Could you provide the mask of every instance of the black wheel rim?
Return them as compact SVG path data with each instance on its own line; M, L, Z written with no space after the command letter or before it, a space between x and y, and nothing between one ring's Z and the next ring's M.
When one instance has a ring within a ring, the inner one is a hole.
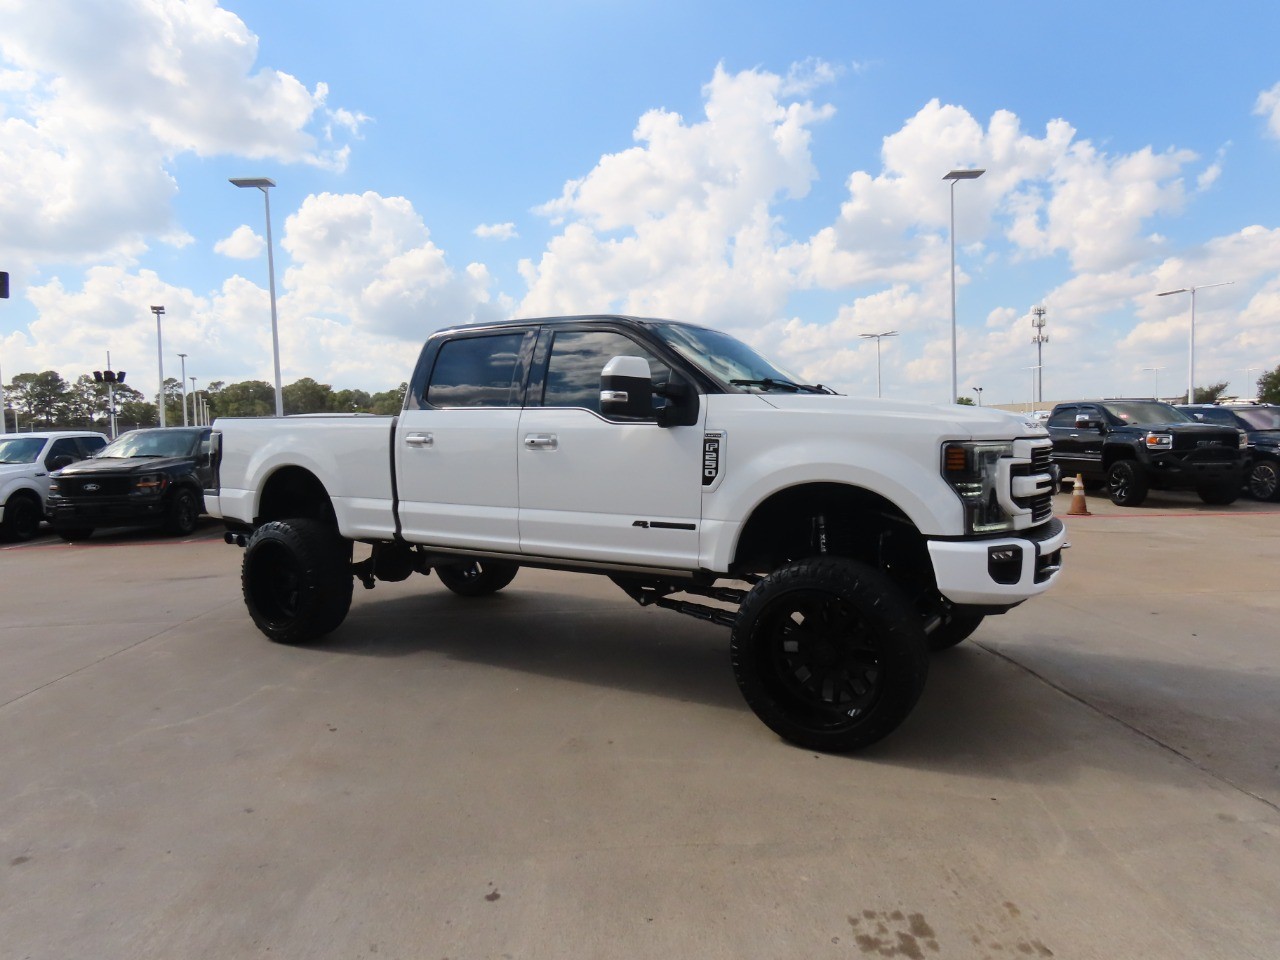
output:
M1129 485L1127 471L1119 468L1114 468L1110 476L1110 489L1113 496L1118 499L1123 499L1127 497L1129 492Z
M1280 478L1278 478L1275 465L1269 462L1255 465L1250 474L1249 483L1250 491L1256 498L1264 500L1270 499L1275 495Z
M15 537L20 540L27 540L33 538L39 530L40 516L38 508L30 501L24 498L15 498L16 502L9 505L6 512L13 511L15 515L12 521L12 527Z
M876 704L884 688L884 662L877 631L849 604L840 597L821 591L794 591L775 600L762 615L756 639L767 666L767 682L775 699L791 713L800 715L813 724L826 727L851 726Z
M296 617L300 604L302 581L299 567L289 550L272 544L261 544L250 568L249 586L257 610L271 623L287 623Z
M188 495L181 497L177 508L178 520L178 526L183 533L188 533L194 530L198 518L198 514L194 497Z

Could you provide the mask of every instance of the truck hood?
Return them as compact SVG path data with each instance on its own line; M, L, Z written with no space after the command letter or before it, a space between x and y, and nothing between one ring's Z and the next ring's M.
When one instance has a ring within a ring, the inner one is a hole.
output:
M1029 416L993 408L835 395L770 393L758 395L767 403L780 410L810 414L843 415L852 418L889 418L927 423L932 432L958 438L985 439L1048 436L1044 424Z
M92 457L71 464L57 472L59 476L110 475L146 474L191 465L195 460L190 457L180 457L152 458L144 457L122 458L102 458Z

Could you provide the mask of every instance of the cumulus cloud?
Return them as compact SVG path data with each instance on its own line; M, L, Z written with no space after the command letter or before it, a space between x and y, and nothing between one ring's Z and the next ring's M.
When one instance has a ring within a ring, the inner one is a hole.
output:
M514 239L519 236L514 223L507 222L499 224L481 224L475 228L474 235L483 239L493 239L503 241Z
M246 225L241 225L229 236L215 243L214 248L215 252L234 259L255 259L261 255L265 247L265 239L259 235Z
M7 187L0 195L0 218L7 228L0 242L0 252L12 261L129 259L141 253L151 237L184 239L186 233L172 225L170 205L177 188L167 168L170 157L186 152L205 157L223 154L342 169L349 146L328 139L322 144L310 128L326 123L353 136L365 117L327 106L328 88L321 82L310 89L294 76L275 70L255 68L258 40L238 17L209 0L120 0L107 4L86 4L70 0L47 0L39 5L6 3L0 50L5 80L0 86L0 174Z
M1274 138L1280 139L1280 82L1258 95L1255 103L1254 114L1264 117L1269 135Z

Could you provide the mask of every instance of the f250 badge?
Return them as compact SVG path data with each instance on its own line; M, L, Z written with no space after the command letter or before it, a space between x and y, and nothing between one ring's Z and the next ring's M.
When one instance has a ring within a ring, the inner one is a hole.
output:
M708 487L714 484L719 475L725 437L725 431L709 431L704 433L702 461L702 486Z

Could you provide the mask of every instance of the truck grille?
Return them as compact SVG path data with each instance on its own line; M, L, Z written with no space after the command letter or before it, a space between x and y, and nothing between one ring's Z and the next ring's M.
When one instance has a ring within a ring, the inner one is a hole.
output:
M59 494L64 497L107 497L128 495L133 489L134 479L130 477L107 477L79 476L74 478L64 477L58 479Z
M1012 473L1016 476L1032 476L1051 473L1052 451L1051 442L1047 440L1031 448L1029 464L1014 467ZM1013 497L1014 502L1021 508L1030 510L1033 523L1040 523L1052 516L1052 489L1046 489L1044 493L1029 497Z

